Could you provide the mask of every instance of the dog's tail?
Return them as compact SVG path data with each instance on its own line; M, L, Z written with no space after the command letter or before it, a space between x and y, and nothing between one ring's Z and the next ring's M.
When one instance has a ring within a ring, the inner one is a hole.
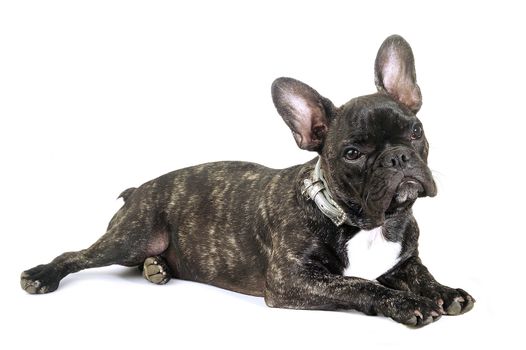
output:
M117 198L117 199L122 198L126 203L128 200L135 191L136 189L134 186L123 191Z

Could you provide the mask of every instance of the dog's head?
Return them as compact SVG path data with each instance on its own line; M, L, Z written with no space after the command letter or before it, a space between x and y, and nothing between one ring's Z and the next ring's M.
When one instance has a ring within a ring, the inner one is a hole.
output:
M298 146L303 149L318 152L322 160L322 166L328 186L335 200L349 210L363 228L371 228L382 225L385 218L411 206L418 196L436 196L436 186L427 165L428 145L421 121L415 116L422 104L420 89L417 85L413 54L409 44L400 36L394 35L387 38L380 47L375 62L375 81L378 93L354 98L337 109L329 100L304 83L290 78L279 78L272 84L272 97L277 110L291 130Z

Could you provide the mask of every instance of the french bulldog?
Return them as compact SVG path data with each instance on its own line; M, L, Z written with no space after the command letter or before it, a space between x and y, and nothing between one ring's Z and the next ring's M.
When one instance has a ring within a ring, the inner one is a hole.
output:
M476 300L463 290L448 287L437 282L421 261L418 251L419 230L411 208L418 197L435 196L437 189L427 162L429 148L421 122L416 115L422 104L421 92L417 84L413 54L408 42L395 34L385 40L378 51L374 68L377 93L357 97L339 107L307 85L293 78L278 78L272 85L271 91L274 104L301 149L317 152L316 159L280 171L249 162L215 162L178 170L121 193L124 204L111 220L105 234L88 249L62 254L49 263L37 266L22 273L21 286L28 294L51 293L67 275L84 269L111 265L140 266L146 279L157 284L165 284L171 277L200 282L238 292L263 297L268 306L295 309L354 309L369 315L381 314L406 325L417 327L432 323L444 315L459 315L472 309Z

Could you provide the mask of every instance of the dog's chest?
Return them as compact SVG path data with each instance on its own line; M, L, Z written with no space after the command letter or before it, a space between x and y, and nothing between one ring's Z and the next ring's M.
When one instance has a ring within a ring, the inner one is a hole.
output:
M386 240L382 232L382 226L369 231L363 230L359 232L348 241L346 246L347 250L348 262L343 274L347 276L361 277L366 279L373 280L377 278L397 264L400 259L401 243L397 242L391 242Z

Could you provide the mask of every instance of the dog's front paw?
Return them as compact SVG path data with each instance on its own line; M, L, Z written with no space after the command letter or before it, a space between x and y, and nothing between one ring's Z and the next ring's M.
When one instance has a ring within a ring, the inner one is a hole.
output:
M430 299L407 292L399 292L387 298L383 303L383 308L379 311L384 315L391 318L396 321L412 327L421 327L429 324L439 319L442 314L440 306L437 303Z
M158 256L150 257L145 260L143 267L143 274L146 279L151 282L155 284L166 284L170 280L171 276L169 272L169 269L163 258Z
M60 278L51 264L45 265L39 265L22 273L20 281L22 289L31 294L42 294L51 292L57 289L60 281Z
M459 315L468 312L474 307L475 299L465 291L461 289L456 289L437 284L438 285L432 285L422 290L420 294L425 297L432 299L443 308L443 313L449 315Z

